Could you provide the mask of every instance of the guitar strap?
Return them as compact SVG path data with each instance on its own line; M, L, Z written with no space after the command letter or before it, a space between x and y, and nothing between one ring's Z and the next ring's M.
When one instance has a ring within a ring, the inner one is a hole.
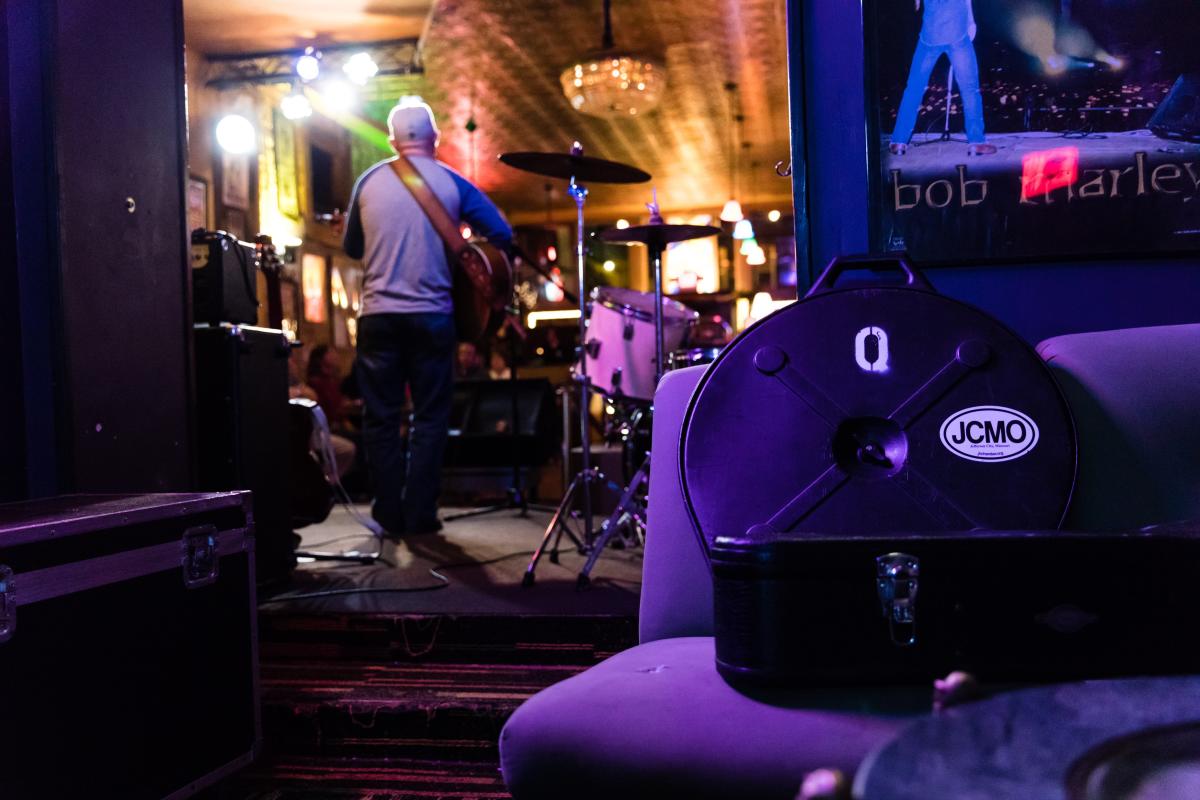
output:
M412 195L438 234L443 240L448 250L457 258L468 245L460 234L458 226L451 218L424 178L420 174L407 156L400 154L391 164L392 169Z

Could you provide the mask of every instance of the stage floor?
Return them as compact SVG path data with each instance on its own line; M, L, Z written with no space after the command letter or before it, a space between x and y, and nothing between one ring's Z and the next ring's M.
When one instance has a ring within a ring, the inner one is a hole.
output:
M938 134L914 135L907 154L899 156L889 154L887 137L881 138L880 147L885 170L898 169L906 175L920 175L938 173L954 173L954 165L965 164L973 176L992 174L1021 174L1024 158L1032 153L1064 147L1077 148L1083 167L1120 165L1126 167L1134 164L1136 153L1145 152L1149 163L1190 161L1200 157L1200 144L1160 138L1147 129L1121 132L1096 133L1086 136L1067 136L1053 132L1029 132L988 134L987 142L997 147L997 153L988 156L968 157L966 140L961 132L954 135L951 141L941 141Z
M596 615L629 617L637 614L641 577L642 550L606 550L594 568L590 587L576 591L576 576L585 561L565 540L559 565L544 557L538 567L534 587L521 587L521 576L549 521L549 513L533 512L523 519L516 512L506 511L447 523L441 534L415 537L397 543L384 541L383 560L371 566L321 561L300 564L288 589L260 598L264 614L369 614L470 615L493 614L515 616L546 615ZM375 541L345 508L337 507L326 522L300 530L303 550L329 552L371 551ZM434 568L449 580L446 585L429 573ZM358 513L368 515L367 506L357 506ZM442 509L443 517L458 509ZM315 597L308 596L328 592L337 594Z

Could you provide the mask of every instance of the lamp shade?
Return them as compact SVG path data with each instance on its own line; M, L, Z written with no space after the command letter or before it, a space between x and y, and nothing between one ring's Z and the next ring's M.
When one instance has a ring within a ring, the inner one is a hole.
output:
M736 222L732 235L735 240L748 240L753 239L755 235L751 221L745 217Z
M725 204L720 215L721 220L727 222L737 222L743 219L743 213L739 202L734 199L730 199Z

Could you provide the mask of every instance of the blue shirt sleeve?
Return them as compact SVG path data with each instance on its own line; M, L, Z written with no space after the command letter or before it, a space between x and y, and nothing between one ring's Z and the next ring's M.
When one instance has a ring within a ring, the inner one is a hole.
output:
M511 248L513 237L512 229L503 215L491 200L468 180L452 170L447 170L457 184L460 200L460 216L471 228L473 232L477 233L493 245L507 252Z

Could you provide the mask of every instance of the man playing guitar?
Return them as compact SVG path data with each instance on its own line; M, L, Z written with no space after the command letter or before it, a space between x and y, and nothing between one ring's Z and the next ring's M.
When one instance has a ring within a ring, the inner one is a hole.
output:
M439 135L431 109L424 102L403 100L388 115L390 142L398 156L370 167L357 181L346 220L343 246L347 255L364 260L365 275L358 329L358 373L364 404L363 443L372 481L374 518L393 537L435 532L441 528L436 511L451 408L456 334L452 296L453 276L443 240L392 162L406 157L418 180L428 187L453 221L465 221L473 231L504 251L512 245L512 230L496 206L475 186L434 157ZM411 394L413 413L407 444L401 438L407 392Z

